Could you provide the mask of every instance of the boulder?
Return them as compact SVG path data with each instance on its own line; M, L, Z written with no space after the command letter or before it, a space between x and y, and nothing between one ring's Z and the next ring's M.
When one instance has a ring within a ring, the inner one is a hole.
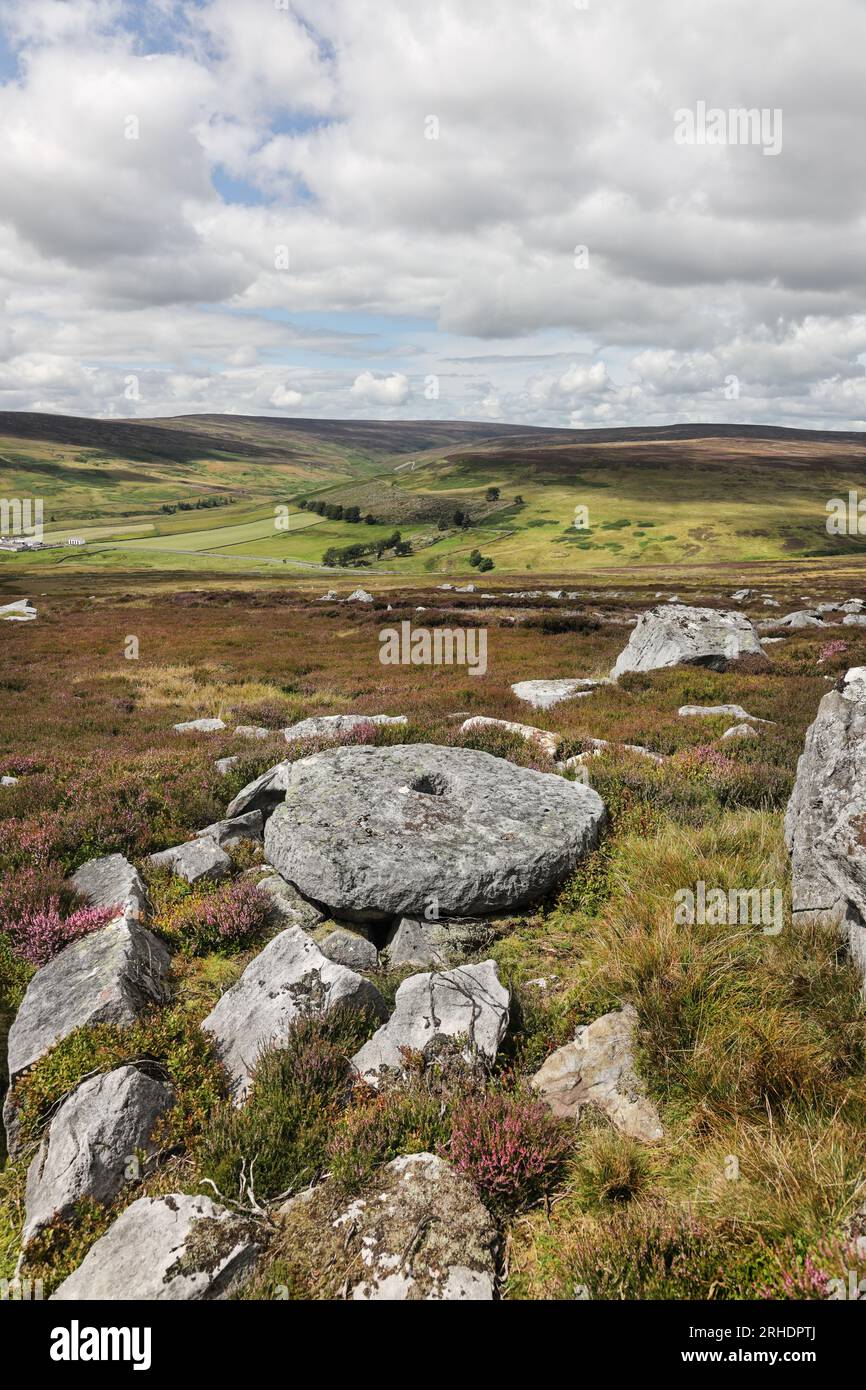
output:
M216 822L195 833L197 839L211 839L221 848L233 846L244 840L261 841L263 836L263 817L261 811L255 810L241 815Z
M231 872L231 860L215 839L208 834L149 856L148 863L155 868L167 868L175 875L192 884L205 880L218 881L226 877Z
M699 665L722 671L729 662L746 655L763 655L756 628L743 613L674 604L662 604L643 613L638 620L627 645L615 663L610 676L615 679L628 672L641 672L687 664Z
M596 792L553 775L519 767L482 751L422 744L375 748L361 746L332 749L298 761L292 768L285 802L275 810L265 829L267 860L309 900L326 905L331 915L349 920L375 920L402 915L424 917L434 901L441 916L486 915L535 901L567 877L596 843L606 812Z
M378 1084L382 1070L400 1070L405 1066L404 1047L421 1052L429 1061L453 1048L468 1065L491 1065L495 1059L509 1022L509 992L500 982L496 962L488 960L479 964L462 966L446 972L423 973L409 977L398 987L393 1015L351 1059L357 1071L372 1085Z
M226 726L223 720L219 718L203 718L195 720L176 724L172 727L176 733L212 733L224 730Z
M839 925L866 980L866 667L850 669L840 683L822 698L815 719L806 734L804 750L798 762L796 781L785 815L785 837L792 861L792 910L794 922L818 918Z
M348 714L309 717L283 730L285 741L289 743L312 738L338 738L364 729L370 725L404 725L408 722L406 716Z
M261 1250L261 1240L255 1225L203 1196L174 1194L158 1198L143 1197L130 1205L90 1249L79 1267L61 1284L51 1298L57 1301L203 1301L224 1299L249 1276Z
M774 619L771 626L776 627L780 626L797 629L804 628L820 628L826 625L814 612L807 610L798 610L778 619Z
M465 720L461 727L461 733L469 733L486 728L499 728L505 732L517 735L525 741L533 743L541 749L548 757L555 758L560 742L560 736L552 732L515 722L484 716L475 716Z
M757 596L757 591L749 588L742 588L731 594L731 599L736 602L742 603L754 598Z
M444 944L441 922L404 917L389 931L383 953L391 970L411 966L422 969L442 967L447 964L447 954Z
M277 935L246 968L238 981L225 992L201 1026L215 1039L217 1052L229 1075L235 1103L241 1103L250 1088L251 1074L261 1053L269 1047L283 1044L296 1017L312 1010L323 1012L337 1005L368 1010L381 1017L386 1013L381 994L370 981L325 957L311 938L295 926Z
M352 1201L340 1196L329 1181L285 1206L283 1239L293 1250L317 1252L308 1272L311 1283L325 1281L320 1296L364 1301L491 1301L494 1295L497 1229L471 1182L445 1160L428 1152L400 1156L380 1169L367 1187Z
M269 917L270 925L280 927L297 926L309 932L324 920L324 914L320 910L303 898L296 888L277 873L273 872L258 880L256 885L272 899L272 905Z
M730 727L721 735L722 740L741 739L755 739L759 737L758 731L751 725L745 723L741 723Z
M266 740L270 735L270 730L261 726L245 726L241 725L236 727L234 731L234 736L252 740Z
M866 614L854 613L848 613L843 620L843 625L850 626L866 626Z
M150 1075L130 1064L83 1081L61 1105L28 1171L26 1187L26 1216L22 1239L23 1246L43 1227L70 1214L75 1203L84 1197L107 1203L112 1200L127 1182L130 1160L142 1153L148 1158L157 1151L151 1140L158 1120L175 1104L175 1092L167 1082Z
M343 927L337 927L318 942L319 950L331 961L356 971L372 971L378 969L379 961L378 952L373 942L359 931Z
M17 621L30 621L38 618L37 610L30 599L25 598L0 606L0 620Z
M214 766L221 775L227 775L239 760L239 756L230 756L215 761Z
M18 785L19 780L16 776L5 775L0 778L0 786L7 787L12 787Z
M354 602L367 603L372 604L374 601L374 596L362 588L357 588L343 601L349 603Z
M551 680L533 680L518 682L510 687L517 698L538 709L548 709L561 702L573 698L581 698L589 695L603 682L590 679L555 679Z
M742 721L752 721L758 723L771 723L775 721L763 720L751 715L740 706L736 704L720 704L711 706L683 706L678 709L678 715L682 717L715 717L724 716L736 718Z
M289 782L292 766L290 761L284 760L269 769L244 787L227 806L226 818L233 818L248 811L259 810L265 818L284 798Z
M592 1104L606 1115L621 1133L644 1142L654 1142L664 1136L657 1110L647 1097L634 1069L633 1046L637 1016L633 1007L628 1005L621 1010L609 1013L576 1030L574 1040L552 1053L532 1079L531 1085L545 1100L555 1115L577 1121L584 1106Z
M847 614L858 614L866 611L866 603L863 599L855 598L846 601L840 605L840 609Z
M149 904L145 886L135 867L119 852L85 862L72 876L71 883L76 892L92 907L117 908L119 915L123 915L127 921L145 921L149 913Z
M152 1005L167 1002L170 958L165 946L145 928L121 919L68 945L32 977L8 1036L8 1071L10 1083L78 1027L102 1023L126 1026ZM14 1097L10 1091L3 1110L10 1156L18 1152L17 1124Z

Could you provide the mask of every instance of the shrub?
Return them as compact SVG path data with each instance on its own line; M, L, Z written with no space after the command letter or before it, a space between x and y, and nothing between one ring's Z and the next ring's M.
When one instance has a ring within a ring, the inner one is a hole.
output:
M571 1150L573 1139L573 1126L553 1116L543 1103L518 1093L491 1090L484 1096L467 1098L456 1107L452 1119L450 1157L457 1169L473 1180L492 1207L506 1211L520 1210L530 1205L551 1188Z
M241 950L262 933L267 925L272 904L270 897L249 879L239 878L210 889L195 891L166 906L154 922L158 931L187 954L206 954L217 949L233 951Z
M346 1190L355 1191L364 1185L377 1167L402 1154L434 1151L445 1146L449 1136L450 1102L429 1089L417 1078L411 1077L399 1085L376 1094L346 1110L340 1118L338 1127L329 1144L328 1153L330 1171L335 1181Z
M119 915L116 908L79 908L67 916L63 916L59 898L54 898L43 908L27 912L7 928L13 951L22 959L38 967L43 966L67 945L105 926Z

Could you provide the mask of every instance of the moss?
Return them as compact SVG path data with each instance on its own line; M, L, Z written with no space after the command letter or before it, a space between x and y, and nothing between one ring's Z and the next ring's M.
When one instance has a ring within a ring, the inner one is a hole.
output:
M258 1235L252 1222L240 1218L220 1219L209 1217L201 1217L193 1222L185 1241L182 1253L172 1266L166 1270L163 1281L167 1283L175 1277L203 1273L214 1274L238 1246Z

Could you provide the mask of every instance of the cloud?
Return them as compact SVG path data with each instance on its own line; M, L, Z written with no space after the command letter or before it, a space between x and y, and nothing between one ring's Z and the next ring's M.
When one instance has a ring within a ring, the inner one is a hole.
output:
M351 397L378 405L393 406L403 405L408 399L410 394L410 385L407 377L401 373L395 373L386 377L376 376L372 371L365 371L357 376L351 388Z

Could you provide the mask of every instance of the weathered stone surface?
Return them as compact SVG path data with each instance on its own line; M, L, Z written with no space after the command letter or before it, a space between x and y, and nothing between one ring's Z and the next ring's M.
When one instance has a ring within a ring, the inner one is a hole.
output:
M298 761L292 768L285 803L274 811L265 829L267 859L308 898L327 907L332 915L349 920L372 920L402 915L423 917L434 900L441 916L485 915L536 900L570 873L596 842L605 814L602 800L592 790L476 750L428 745L335 748Z
M196 833L196 839L212 839L221 848L238 844L242 840L262 841L264 824L261 811L256 810L211 824Z
M123 855L117 853L87 861L72 875L71 883L75 890L90 906L114 908L129 921L145 921L149 912L149 904L145 886L136 869Z
M337 927L318 942L319 949L328 959L355 971L371 971L378 968L379 961L378 952L373 942L359 932L343 927Z
M351 714L343 715L313 716L283 730L284 739L289 743L311 738L336 738L361 730L370 725L407 724L407 716L370 715Z
M227 775L239 760L239 756L231 756L214 761L214 766L221 775Z
M36 608L29 599L22 599L0 606L0 620L15 621L31 621L36 619L38 615Z
M228 819L252 810L259 810L265 818L284 799L291 773L292 762L285 760L270 768L243 788L228 805L226 813Z
M700 706L688 705L678 708L678 715L682 717L711 717L728 716L742 720L753 720L757 722L770 722L768 721L758 721L739 705L735 704L721 704L710 706Z
M778 619L774 619L771 625L775 627L780 626L794 628L824 627L825 623L813 612L806 610L798 610Z
M192 884L205 880L221 880L231 872L231 859L214 839L208 835L151 855L148 861L153 867L167 868L174 874Z
M12 1080L76 1028L94 1023L130 1024L149 1004L166 1002L170 957L163 943L140 925L119 920L70 944L32 977L8 1037L9 1076Z
M210 733L222 731L227 727L221 718L203 718L173 725L174 731L178 733Z
M519 682L511 686L512 691L518 699L530 704L533 708L548 709L561 702L573 698L580 698L590 695L602 682L598 680L586 679L554 679L550 680L532 680Z
M51 1298L60 1301L136 1300L151 1301L203 1301L223 1299L250 1275L262 1246L254 1224L204 1197L175 1194L155 1199L144 1197L131 1204L89 1251L81 1265L59 1287Z
M273 872L257 880L257 886L271 897L270 925L283 927L297 926L309 932L325 919L322 911L304 899L294 886L286 881L281 875Z
M727 729L720 737L724 740L756 739L760 736L758 731L752 725L741 723Z
M847 613L843 620L843 625L850 626L866 626L866 614L854 613Z
M236 727L234 731L235 736L251 740L266 740L270 735L270 730L262 726L246 726L242 725Z
M374 596L362 588L356 588L343 602L374 603Z
M40 1228L68 1215L76 1202L85 1197L108 1203L126 1183L130 1159L140 1153L150 1157L156 1150L151 1140L157 1122L175 1103L175 1092L167 1082L130 1065L84 1080L59 1108L26 1176L26 1217L21 1244L26 1244Z
M576 1030L574 1041L560 1048L548 1057L530 1084L542 1095L556 1115L577 1121L584 1106L590 1103L601 1110L622 1133L644 1142L654 1142L664 1135L657 1111L647 1097L634 1069L633 1046L636 1012L631 1005L621 1010L609 1013Z
M238 981L224 994L201 1026L215 1038L219 1056L228 1071L236 1103L242 1101L249 1089L253 1069L263 1049L284 1043L293 1021L306 1010L326 1011L338 1004L385 1015L383 997L371 982L325 957L311 938L298 928L292 926L273 939L247 967Z
M613 680L631 671L647 671L685 664L694 664L722 670L728 662L750 654L763 655L756 629L743 613L674 604L656 606L641 615L626 647L617 659L611 673Z
M329 1182L293 1201L285 1208L285 1239L295 1248L313 1248L322 1253L310 1276L329 1278L328 1296L377 1301L490 1301L494 1296L497 1237L496 1226L471 1183L443 1159L427 1152L398 1157L379 1171L369 1186L351 1202L340 1198Z
M5 775L0 778L0 786L7 787L12 787L18 785L19 780L16 776Z
M395 969L406 966L414 966L421 969L444 967L447 963L447 954L444 943L442 927L439 922L403 917L389 932L383 953L390 968Z
M866 608L866 603L863 599L857 598L853 598L846 601L840 605L840 610L848 614L856 614L863 613Z
M854 958L861 962L866 982L866 749L866 667L850 669L839 686L823 696L815 720L807 732L803 753L798 762L796 782L786 811L785 836L792 863L792 908L794 921L818 917L837 923L848 939Z
M492 1064L507 1028L509 1019L509 993L501 983L495 961L489 960L479 964L462 966L446 972L425 973L409 977L398 987L393 1015L351 1059L359 1073L372 1085L378 1082L382 1069L403 1069L404 1059L401 1049L405 1047L421 1052L428 1058L434 1058L456 1040L461 1055L468 1064Z
M548 757L555 758L560 742L560 736L555 733L517 722L502 720L486 716L475 716L466 720L461 726L461 733L467 733L486 728L499 728L505 732L515 734L527 742L535 743Z
M743 588L736 591L731 595L731 599L736 602L741 603L757 597L757 591L749 588Z

